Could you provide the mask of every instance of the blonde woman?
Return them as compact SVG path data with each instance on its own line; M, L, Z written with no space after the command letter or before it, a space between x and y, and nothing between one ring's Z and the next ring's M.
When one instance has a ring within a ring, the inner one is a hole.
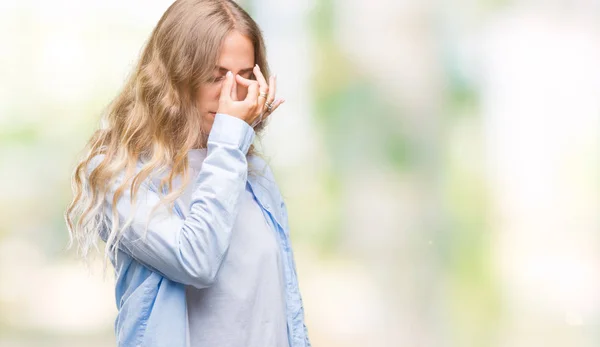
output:
M72 244L76 243L84 258L101 238L106 244L105 256L115 268L117 315L115 327L117 346L170 347L236 346L289 347L310 346L290 241L286 208L268 165L255 153L252 144L255 134L262 131L268 118L285 100L276 99L276 78L269 75L262 35L257 25L243 9L230 0L179 0L172 4L157 24L131 77L109 108L101 128L94 133L73 175L74 198L65 213Z

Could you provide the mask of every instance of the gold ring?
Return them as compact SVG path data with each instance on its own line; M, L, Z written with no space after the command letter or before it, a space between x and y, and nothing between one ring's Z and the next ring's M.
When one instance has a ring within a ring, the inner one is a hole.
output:
M267 95L267 93L261 92L259 95L259 97L262 97L266 99Z

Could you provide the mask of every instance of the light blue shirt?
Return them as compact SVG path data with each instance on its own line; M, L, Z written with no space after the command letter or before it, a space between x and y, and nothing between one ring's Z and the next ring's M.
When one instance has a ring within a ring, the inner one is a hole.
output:
M280 247L276 230L255 199L248 183L240 198L240 206L230 239L229 246L214 284L207 288L199 289L192 286L186 286L186 297L187 303L190 347L203 346L236 347L289 347L285 301L285 281ZM202 168L202 164L207 155L207 148L190 150L187 155L191 176L195 177ZM191 197L197 186L191 184L186 187L184 194L180 197L186 217L190 213ZM180 181L173 185L179 187Z
M240 197L248 185L260 208L277 233L283 266L285 293L286 323L290 347L310 347L304 316L303 304L299 290L295 264L289 236L289 228L286 208L272 173L265 161L256 156L245 156L254 138L254 130L244 121L226 114L217 114L208 139L208 151L201 170L195 179L196 188L192 194L189 216L184 214L181 202L176 202L172 216L159 208L153 215L144 238L145 225L152 209L159 201L156 183L149 180L143 183L136 197L137 207L132 211L130 191L126 190L117 205L121 223L134 215L131 225L124 231L120 240L117 260L111 257L116 276L115 294L118 313L115 323L115 332L118 346L123 347L189 347L185 287L192 286L199 289L211 287L216 280L229 246L232 232L240 205ZM105 205L107 216L111 215L112 194L108 194ZM118 178L112 187L120 185L122 177ZM106 233L103 229L99 234L106 241Z

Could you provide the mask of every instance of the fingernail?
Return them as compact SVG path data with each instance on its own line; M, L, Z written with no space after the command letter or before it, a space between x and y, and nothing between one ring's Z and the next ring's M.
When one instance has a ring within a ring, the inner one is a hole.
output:
M258 68L260 71L260 67L257 63L256 66L255 64L256 68Z
M228 76L226 77L231 77L232 73L231 71L228 71L226 75Z

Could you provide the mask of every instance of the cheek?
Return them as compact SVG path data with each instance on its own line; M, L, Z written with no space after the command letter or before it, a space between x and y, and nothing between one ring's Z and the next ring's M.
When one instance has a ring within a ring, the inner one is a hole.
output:
M219 99L220 95L221 85L220 83L212 85L201 87L198 93L198 97L197 99L199 103L203 106L208 106Z
M222 86L222 83L218 83L216 84L210 88L210 90L207 95L209 95L212 101L213 100L217 100L219 99Z

